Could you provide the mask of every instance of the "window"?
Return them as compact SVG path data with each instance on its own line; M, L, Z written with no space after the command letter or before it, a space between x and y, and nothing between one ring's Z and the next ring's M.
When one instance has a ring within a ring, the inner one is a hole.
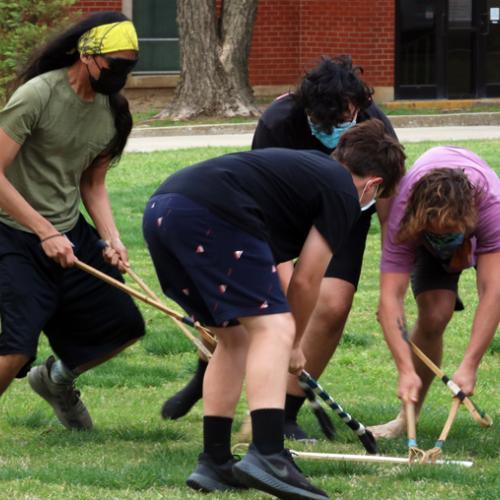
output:
M138 33L140 48L140 61L134 70L134 74L171 73L176 73L180 71L179 60L179 41L176 17L176 0L133 0L133 21Z

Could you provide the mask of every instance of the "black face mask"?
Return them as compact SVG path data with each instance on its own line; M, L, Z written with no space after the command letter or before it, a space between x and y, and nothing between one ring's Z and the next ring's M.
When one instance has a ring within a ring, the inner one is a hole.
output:
M89 71L89 78L92 89L96 92L106 95L111 95L119 92L126 84L128 74L131 72L137 61L123 58L114 58L101 55L108 63L108 68L100 67L95 58L93 59L100 70L100 74L98 78L94 78Z

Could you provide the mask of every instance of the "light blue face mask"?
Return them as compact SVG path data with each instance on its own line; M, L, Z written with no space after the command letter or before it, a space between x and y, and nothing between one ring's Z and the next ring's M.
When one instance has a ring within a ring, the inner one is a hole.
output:
M350 128L356 125L356 117L351 121L341 123L334 127L330 133L325 132L315 125L314 125L309 116L307 118L312 135L318 139L324 146L330 149L335 149L337 146L340 138L343 133Z

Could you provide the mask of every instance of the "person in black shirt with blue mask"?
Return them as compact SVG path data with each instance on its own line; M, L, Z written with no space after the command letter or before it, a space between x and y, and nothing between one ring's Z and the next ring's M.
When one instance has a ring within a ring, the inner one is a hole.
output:
M382 122L374 120L354 127L343 135L333 158L319 151L272 148L230 154L184 168L166 179L149 200L144 215L144 235L163 291L185 309L194 320L209 327L219 341L204 376L203 389L204 415L204 450L186 484L197 490L211 491L253 487L283 498L325 499L327 495L309 483L296 467L284 446L284 406L288 372L296 374L302 370L305 362L300 340L315 306L323 276L333 253L342 248L364 205L379 192L381 197L389 196L403 174L404 154L398 142L386 134ZM245 379L254 436L248 452L240 462L232 456L230 439L233 417ZM286 296L278 276L277 265L297 257L299 261L294 268Z
M306 74L296 91L277 98L266 110L259 121L253 139L252 148L283 147L294 149L312 149L330 153L337 147L340 137L355 124L378 118L383 124L387 134L397 139L392 124L372 100L372 91L360 78L363 69L353 66L350 56L344 55L332 59L324 57L318 65ZM332 259L326 271L317 305L303 338L303 349L307 360L306 368L314 377L319 378L334 353L339 342L352 305L353 297L359 282L366 240L373 214L377 212L383 231L388 214L390 200L375 197L363 206L361 215L351 232L346 243ZM285 433L291 439L309 439L297 422L297 415L305 399L296 377L289 377L287 395ZM283 284L287 286L293 267L291 263L279 266Z

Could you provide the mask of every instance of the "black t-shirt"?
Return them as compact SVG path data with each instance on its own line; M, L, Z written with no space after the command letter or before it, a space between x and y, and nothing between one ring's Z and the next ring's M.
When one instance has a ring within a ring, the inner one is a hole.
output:
M282 147L294 149L314 149L330 154L333 150L325 147L311 132L304 109L296 104L293 94L289 94L275 100L265 111L259 121L253 137L252 149L256 149L272 147ZM397 138L394 129L386 116L373 102L367 109L358 113L357 124L373 118L380 119L384 124L387 133Z
M166 179L154 194L176 193L181 194L206 207L223 219L260 239L268 241L277 262L287 261L298 256L313 224L326 240L333 252L342 246L360 213L358 197L350 173L336 161L325 154L317 151L301 151L278 148L235 153L208 160L182 169Z

